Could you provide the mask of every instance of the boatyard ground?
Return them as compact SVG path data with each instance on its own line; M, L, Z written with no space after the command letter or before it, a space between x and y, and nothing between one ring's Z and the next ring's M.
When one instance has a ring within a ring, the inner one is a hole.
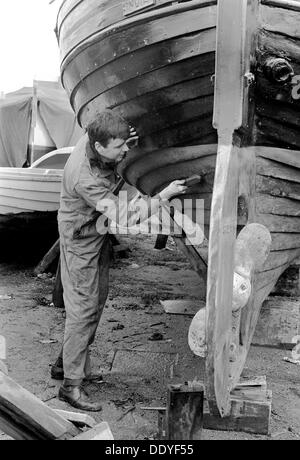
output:
M162 407L166 405L166 388L170 381L183 382L203 377L205 363L193 356L187 345L187 333L192 317L167 315L160 304L161 300L204 299L204 285L190 268L189 264L170 240L166 251L159 252L154 250L155 238L139 236L122 238L122 242L128 245L131 251L127 259L115 259L111 271L111 286L109 298L92 352L94 368L101 366L105 374L105 383L101 385L89 385L88 391L103 402L103 413L93 415L97 421L108 421L116 440L155 439L157 431L157 413L144 409L151 407ZM5 254L1 248L0 279L1 334L7 338L9 374L19 383L54 408L69 410L71 409L57 398L59 383L50 379L50 364L54 361L59 350L64 328L64 312L51 306L54 281L53 277L36 278L33 274L33 269L44 249L46 238L40 246L36 235L31 242L10 245ZM246 377L267 375L269 389L273 391L273 403L271 433L269 437L245 434L204 431L203 438L208 440L227 439L237 439L295 440L300 439L300 402L299 367L282 361L291 352L269 348L252 347L244 373ZM0 434L0 440L8 437Z

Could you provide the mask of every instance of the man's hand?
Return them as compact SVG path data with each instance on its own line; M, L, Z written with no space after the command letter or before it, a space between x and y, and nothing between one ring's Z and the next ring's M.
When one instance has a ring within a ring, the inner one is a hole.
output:
M131 126L130 127L130 138L138 136L137 135L137 133L135 128Z
M169 200L174 196L186 193L188 187L183 184L185 184L185 180L178 180L173 182L161 192L160 192L159 196L160 196L162 200Z
M131 149L137 147L139 142L139 136L138 136L135 128L131 126L130 127L130 136L126 142L127 145L129 149Z

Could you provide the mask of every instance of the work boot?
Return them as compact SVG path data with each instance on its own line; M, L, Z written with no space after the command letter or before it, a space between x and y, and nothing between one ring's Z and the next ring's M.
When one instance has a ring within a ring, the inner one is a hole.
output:
M75 408L84 411L95 412L99 412L103 409L100 403L94 402L91 401L88 395L81 386L67 386L63 385L59 391L59 400L66 402Z

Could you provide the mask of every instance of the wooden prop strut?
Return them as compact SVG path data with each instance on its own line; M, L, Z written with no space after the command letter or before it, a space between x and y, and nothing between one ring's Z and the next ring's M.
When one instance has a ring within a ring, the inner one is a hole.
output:
M257 9L259 4L258 0L220 0L218 5L217 48L215 90L214 125L218 130L219 142L211 215L210 231L206 330L207 334L207 393L212 411L217 411L224 417L230 414L231 408L230 393L239 377L230 364L236 352L234 342L233 297L235 262L235 249L237 234L237 214L242 165L245 148L251 141L247 128L252 126L252 113L249 96L254 77L251 72L257 27ZM243 177L251 189L251 173L248 177Z

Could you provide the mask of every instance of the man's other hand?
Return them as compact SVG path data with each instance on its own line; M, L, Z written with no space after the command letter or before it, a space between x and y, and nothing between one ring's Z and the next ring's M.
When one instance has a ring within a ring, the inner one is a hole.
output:
M130 127L130 136L127 140L126 143L128 148L130 149L135 148L138 146L139 140L139 136L138 136L135 128L131 126Z
M173 182L167 187L159 194L162 200L169 200L174 196L183 194L187 192L188 187L183 184L185 184L185 180L178 180Z

